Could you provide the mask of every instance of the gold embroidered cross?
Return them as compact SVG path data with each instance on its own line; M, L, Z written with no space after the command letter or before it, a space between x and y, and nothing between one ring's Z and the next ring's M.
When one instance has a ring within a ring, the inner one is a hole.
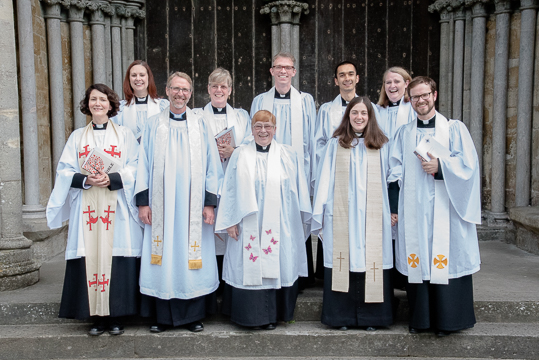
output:
M152 241L155 242L157 247L160 245L158 244L162 242L162 240L159 240L159 236L157 236L157 238Z
M376 271L376 270L380 269L375 266L375 262L373 262L373 268L372 266L371 270L375 270L373 272L373 281L376 281L375 277Z
M192 250L196 252L197 250L197 248L201 247L198 245L196 245L196 240L194 244L195 245L190 246L195 250Z
M340 254L338 258L336 258L340 260L340 266L339 271L342 271L342 260L346 259L342 257L342 252L338 253Z

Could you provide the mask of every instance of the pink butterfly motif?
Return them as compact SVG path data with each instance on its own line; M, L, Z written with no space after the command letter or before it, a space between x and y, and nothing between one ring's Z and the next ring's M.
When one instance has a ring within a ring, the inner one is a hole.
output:
M249 243L248 246L245 247L246 250L250 250L252 247Z
M267 235L271 234L271 232L272 234L271 229L267 230L265 230Z
M269 247L266 249L262 248L262 249L266 255L272 252L271 246L267 246Z
M253 256L253 255L251 252L249 260L252 260L254 262L257 260L258 256Z
M255 238L253 235L250 235L250 239L251 241L255 240L256 236Z
M270 241L271 243L276 244L279 242L275 240L274 240L273 236L272 239Z

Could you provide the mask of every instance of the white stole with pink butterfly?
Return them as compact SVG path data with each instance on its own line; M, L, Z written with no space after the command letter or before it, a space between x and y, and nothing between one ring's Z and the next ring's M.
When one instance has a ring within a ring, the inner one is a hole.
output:
M281 207L280 184L280 174L281 170L280 159L280 146L277 142L273 141L270 147L267 160L266 183L264 198L264 205L261 231L259 233L258 213L254 212L243 219L242 239L243 245L243 285L262 285L262 278L269 278L276 279L280 277L279 247L280 243L280 211ZM250 181L254 186L255 180L256 162L257 152L254 140L244 151L249 169Z

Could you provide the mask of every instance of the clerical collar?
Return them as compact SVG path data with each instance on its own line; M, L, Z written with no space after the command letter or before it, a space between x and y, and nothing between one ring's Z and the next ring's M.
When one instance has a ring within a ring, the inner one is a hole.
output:
M170 113L170 119L172 119L178 121L186 120L186 113L185 111L181 114L175 114L171 112Z
M349 101L346 101L341 95L342 106L345 107L349 104Z
M108 122L108 121L103 124L97 124L93 122L92 121L93 130L106 130Z
M398 100L397 102L393 102L389 101L389 107L399 106L402 99Z
M215 107L212 105L214 115L215 114L226 114L226 106L222 108L219 108Z
M148 100L148 96L141 98L139 98L135 96L135 104L147 104Z
M260 144L254 143L256 144L256 148L258 152L269 152L269 151L271 144L271 143L264 147L265 146L258 145Z
M426 120L422 120L418 119L417 123L417 127L420 128L434 128L435 126L436 115L435 115L430 119Z
M286 94L280 94L275 88L275 93L274 98L281 99L290 99L291 88Z
M362 138L363 137L363 133L355 133L358 138Z

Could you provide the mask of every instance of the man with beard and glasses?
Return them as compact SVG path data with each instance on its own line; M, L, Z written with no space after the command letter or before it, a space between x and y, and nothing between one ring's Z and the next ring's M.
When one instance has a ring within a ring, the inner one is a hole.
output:
M449 120L435 110L434 105L437 97L436 84L431 78L421 76L413 79L408 87L411 104L417 115L414 121L400 127L395 135L389 160L390 169L387 182L399 185L388 188L399 193L390 195L391 209L398 209L396 214L392 214L400 224L398 239L396 243L396 269L408 278L407 292L410 309L409 333L416 333L430 329L439 336L445 336L453 332L473 327L476 322L474 312L472 274L480 270L480 259L476 225L481 223L480 178L478 157L471 137L465 125L459 120ZM417 147L422 140L438 146L435 152L432 146L425 156L416 155Z

